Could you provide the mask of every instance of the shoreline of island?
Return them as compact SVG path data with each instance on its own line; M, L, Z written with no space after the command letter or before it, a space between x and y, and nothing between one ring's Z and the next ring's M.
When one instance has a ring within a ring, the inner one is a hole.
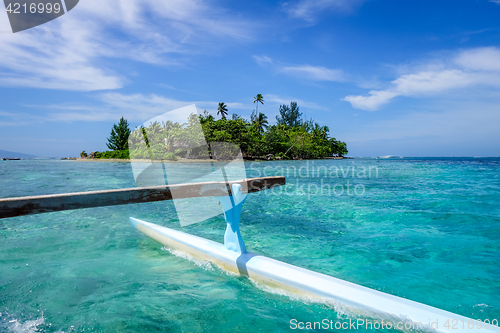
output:
M161 160L139 159L117 159L95 158L63 158L60 160L65 160L81 162L125 162L129 163L133 162L142 163L156 163L160 162L177 163L204 163L211 162L214 160L208 159L188 159L182 158L175 160ZM258 162L283 161L289 161L312 160L332 160L353 159L353 157L324 157L326 158L308 159L295 159L291 160L279 159L269 159L271 160L256 158L243 158L244 163L249 161Z

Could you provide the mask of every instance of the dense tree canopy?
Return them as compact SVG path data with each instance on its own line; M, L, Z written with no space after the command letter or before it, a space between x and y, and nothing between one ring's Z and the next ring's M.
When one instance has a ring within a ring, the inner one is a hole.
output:
M340 156L347 154L347 148L345 143L329 137L329 128L318 124L311 120L306 121L301 118L302 115L296 102L291 102L290 105L280 105L280 116L276 125L268 126L267 117L262 113L252 113L250 122L239 116L235 116L231 119L226 119L227 107L223 117L218 120L206 112L199 116L192 113L185 124L168 122L160 124L156 122L147 127L134 130L131 135L130 158L158 159L170 159L174 160L180 157L197 158L208 158L213 154L214 142L223 142L237 144L245 157L255 157L260 158L272 153L274 158L293 159L322 158L335 155Z

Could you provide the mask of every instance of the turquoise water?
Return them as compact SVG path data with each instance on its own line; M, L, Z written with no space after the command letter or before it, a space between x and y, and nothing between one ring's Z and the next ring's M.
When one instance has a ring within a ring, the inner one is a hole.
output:
M277 190L251 194L243 207L241 230L249 251L469 317L480 319L500 319L500 159L455 158L451 159L369 159L246 163L248 177L286 175L288 185ZM0 220L0 331L62 332L289 332L291 318L298 321L345 320L351 316L338 305L320 304L270 291L245 278L232 276L204 262L194 262L172 254L131 227L127 217L131 216L222 242L225 225L222 215L205 222L180 228L172 202L161 202L51 213ZM0 197L32 195L131 187L135 186L130 164L124 163L82 162L47 160L0 161Z

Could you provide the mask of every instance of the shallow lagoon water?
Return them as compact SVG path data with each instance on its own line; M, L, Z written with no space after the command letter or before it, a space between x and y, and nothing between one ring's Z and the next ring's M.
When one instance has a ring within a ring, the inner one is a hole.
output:
M243 237L249 250L272 258L476 319L500 319L500 159L459 158L439 159L370 159L262 162L246 163L248 177L285 175L288 186L249 195L243 207L241 226ZM130 216L222 242L225 226L223 215L181 228L171 201L41 214L0 220L0 331L62 332L200 332L207 331L234 332L290 332L290 321L347 320L353 316L339 304L317 304L258 286L246 278L231 275L205 262L187 260L164 249L132 228L128 220ZM27 160L23 161L0 161L0 197L22 196L131 187L135 185L130 165L126 163L82 162L50 160Z

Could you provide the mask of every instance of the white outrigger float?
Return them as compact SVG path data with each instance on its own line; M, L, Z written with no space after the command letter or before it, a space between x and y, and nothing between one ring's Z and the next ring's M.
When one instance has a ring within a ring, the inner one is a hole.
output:
M232 194L228 196L219 198L224 210L225 219L227 223L223 244L134 218L130 218L131 223L139 231L161 244L171 249L183 252L193 257L209 261L221 267L225 270L250 278L258 283L306 297L323 301L339 303L347 307L350 312L363 318L369 318L381 320L391 323L391 328L405 330L455 332L469 332L473 331L492 332L500 332L500 329L493 327L480 329L476 327L476 321L472 319L406 299L378 291L339 279L302 268L247 251L240 233L239 227L241 207L246 197L240 184L232 184Z

